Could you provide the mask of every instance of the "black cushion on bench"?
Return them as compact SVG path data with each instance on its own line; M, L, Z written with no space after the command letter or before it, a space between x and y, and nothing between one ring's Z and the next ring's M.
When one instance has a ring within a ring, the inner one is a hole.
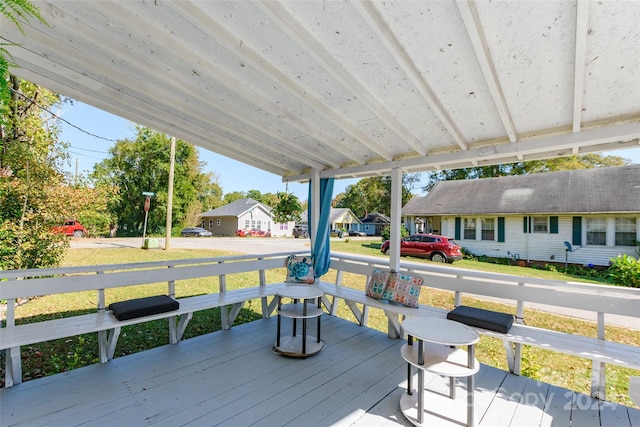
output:
M462 305L447 313L447 319L457 321L472 326L503 333L507 333L514 322L514 316L510 314L497 312Z
M114 316L119 320L126 320L144 316L176 310L179 308L179 302L166 295L154 296L134 299L113 303L109 305L109 309L113 312Z

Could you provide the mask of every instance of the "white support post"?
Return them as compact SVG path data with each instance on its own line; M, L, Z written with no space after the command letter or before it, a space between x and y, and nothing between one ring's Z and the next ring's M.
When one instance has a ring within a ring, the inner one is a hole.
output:
M108 336L106 330L98 331L98 339L99 355L101 363L106 362L108 354ZM106 302L105 289L103 288L97 290L97 312L106 312ZM104 274L104 271L98 271L97 275Z
M221 320L221 324L224 329L228 329L229 321L229 314L226 306L221 306L220 308ZM226 275L222 274L218 276L219 278L219 293L226 292ZM225 262L220 260L219 264L223 264Z
M169 333L169 342L172 344L176 344L180 338L178 338L177 321L178 321L177 316L172 316L167 319L168 323ZM170 298L175 298L175 280L168 280L168 286L167 293ZM170 269L174 268L173 264L168 266L169 270Z
M391 223L390 232L390 270L399 271L400 261L401 217L402 199L402 170L397 167L392 168L391 183L391 205L390 210L391 214L390 219ZM399 338L398 328L399 322L397 314L394 319L388 315L388 336L392 338Z
M262 314L262 318L265 319L269 318L270 316L269 306L267 297L261 297ZM259 272L259 286L264 289L267 283L266 280L266 273L264 269L260 269ZM263 260L263 257L259 257L258 260Z
M522 344L516 343L514 346L513 361L512 365L510 369L513 374L517 375L521 375L522 353ZM518 299L517 304L516 318L515 322L520 324L524 324L524 302ZM521 282L517 285L524 287L526 283Z
M5 387L11 387L15 384L19 384L22 382L21 359L21 351L20 347L14 347L6 350L5 355L6 358L5 363L6 370L5 371ZM15 304L16 300L13 298L7 299L6 324L5 328L15 327Z
M606 399L606 364L595 360L592 361L591 384L591 396L597 399L604 400ZM597 312L598 338L600 340L605 340L605 317L603 312Z

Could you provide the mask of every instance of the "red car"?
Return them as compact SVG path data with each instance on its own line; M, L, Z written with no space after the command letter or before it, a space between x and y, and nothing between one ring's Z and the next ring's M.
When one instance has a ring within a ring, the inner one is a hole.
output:
M271 235L270 231L265 231L257 229L253 229L249 230L237 230L236 232L236 236L241 237L271 237Z
M66 220L62 226L57 226L53 228L54 232L62 233L68 236L72 236L78 238L82 237L87 234L87 230L78 221L72 220Z
M407 256L424 257L436 262L445 262L452 263L463 258L460 246L452 239L443 236L428 234L413 234L401 240L401 256ZM390 242L387 240L381 245L381 253L386 254L389 249Z

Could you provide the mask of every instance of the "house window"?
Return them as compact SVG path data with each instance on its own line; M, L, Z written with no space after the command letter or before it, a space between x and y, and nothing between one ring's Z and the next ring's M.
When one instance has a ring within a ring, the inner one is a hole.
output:
M637 238L637 227L635 218L615 218L615 246L636 246Z
M260 231L262 228L262 224L261 220L257 220L257 227Z
M221 219L217 219L216 224L218 227L221 226Z
M606 245L606 220L603 218L587 218L586 222L587 234L587 245Z
M495 240L495 220L492 218L483 218L481 221L482 230L481 239L484 240L488 240L492 241Z
M533 217L532 219L533 233L548 233L548 224L547 217Z
M464 221L464 234L463 238L466 239L471 240L475 240L476 238L476 219L474 218L465 218Z
M209 219L209 229L213 228L213 220L211 219Z
M252 218L251 223L251 228L254 229L256 228L256 220L253 220Z
M245 227L243 228L248 229L249 229L251 224L250 225L250 220L246 219L248 220L245 220Z

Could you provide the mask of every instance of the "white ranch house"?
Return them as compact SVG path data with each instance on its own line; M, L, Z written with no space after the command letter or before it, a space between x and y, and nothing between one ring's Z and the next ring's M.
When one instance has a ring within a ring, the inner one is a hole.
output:
M235 236L237 230L248 230L255 229L271 232L272 236L291 236L294 224L293 222L284 224L274 223L271 212L272 208L253 199L249 198L243 198L228 204L201 214L202 223L202 227L212 232L213 236Z
M424 222L426 231L453 237L464 247L475 254L542 262L558 263L606 265L619 254L635 254L636 242L640 240L640 164L628 166L556 172L519 176L444 182L437 183L427 196L413 198L402 209L405 225L412 233Z

